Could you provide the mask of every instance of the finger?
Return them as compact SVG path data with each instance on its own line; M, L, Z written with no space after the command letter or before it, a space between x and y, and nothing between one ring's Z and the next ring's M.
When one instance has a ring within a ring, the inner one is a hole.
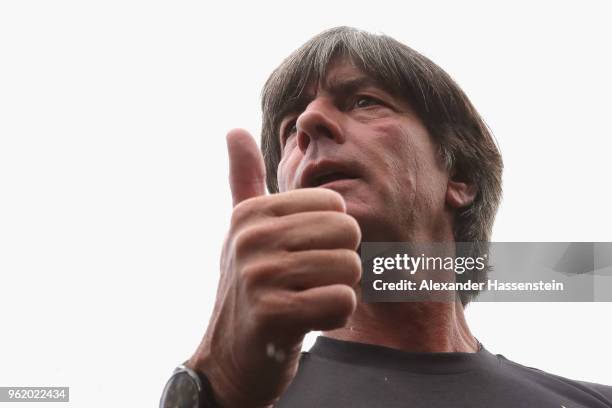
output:
M346 212L346 205L344 199L341 194L329 189L319 188L303 188L280 193L274 195L264 206L263 211L273 215L280 216L303 212L314 211L329 211Z
M300 306L292 316L295 323L300 326L306 331L311 330L331 330L342 327L346 324L347 320L356 308L357 301L355 291L347 285L336 285L322 286L295 293L294 298L295 304Z
M229 158L229 175L233 204L234 206L247 199L265 194L265 167L263 157L254 139L246 130L240 129L233 129L227 135L227 146Z
M301 251L313 249L337 249L342 248L356 250L362 238L360 228L356 220L347 214L329 211L314 211L287 215L276 219L279 234L275 233L278 247L291 251Z
M348 249L336 249L332 250L312 250L287 253L280 258L261 260L258 279L262 285L294 290L304 290L320 286L342 284L353 287L358 283L361 276L362 267L360 258L356 251Z
M232 217L232 224L237 225L241 224L245 221L253 220L253 216L264 216L260 218L267 218L275 223L280 219L287 215L297 214L309 212L327 212L346 213L346 207L343 197L338 193L331 190L320 188L306 188L281 193L263 196L250 200L243 205L235 208Z

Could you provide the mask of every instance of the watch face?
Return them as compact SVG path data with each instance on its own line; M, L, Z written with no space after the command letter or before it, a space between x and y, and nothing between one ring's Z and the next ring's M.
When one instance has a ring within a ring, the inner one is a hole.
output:
M188 373L182 371L177 372L170 378L165 387L161 399L160 408L199 408L199 394L197 385Z

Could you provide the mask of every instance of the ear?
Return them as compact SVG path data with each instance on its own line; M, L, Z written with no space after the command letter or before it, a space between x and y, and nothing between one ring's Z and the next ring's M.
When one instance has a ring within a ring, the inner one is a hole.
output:
M446 192L446 202L453 208L457 209L469 206L474 200L478 191L476 185L471 182L458 180L453 174L453 177L449 179Z

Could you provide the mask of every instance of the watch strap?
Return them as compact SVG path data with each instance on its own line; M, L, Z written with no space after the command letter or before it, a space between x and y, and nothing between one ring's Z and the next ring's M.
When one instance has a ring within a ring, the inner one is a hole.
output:
M198 393L199 408L220 408L214 397L212 386L206 375L202 372L189 368L184 363L175 368L174 373L182 372L188 375L196 386Z
M202 372L194 370L190 370L195 373L199 380L201 386L200 389L200 408L220 408L219 404L215 400L213 391L212 386L207 376Z

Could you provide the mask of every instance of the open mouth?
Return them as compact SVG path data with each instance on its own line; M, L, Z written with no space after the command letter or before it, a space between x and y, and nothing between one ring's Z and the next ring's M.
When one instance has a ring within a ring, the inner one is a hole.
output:
M312 162L307 165L302 174L300 180L299 187L303 188L323 186L332 183L340 181L356 179L360 177L360 173L354 164L333 161L331 160L324 160L316 162Z
M311 187L316 187L337 181L342 180L346 180L355 179L356 177L347 174L342 172L332 172L313 177L311 184Z

